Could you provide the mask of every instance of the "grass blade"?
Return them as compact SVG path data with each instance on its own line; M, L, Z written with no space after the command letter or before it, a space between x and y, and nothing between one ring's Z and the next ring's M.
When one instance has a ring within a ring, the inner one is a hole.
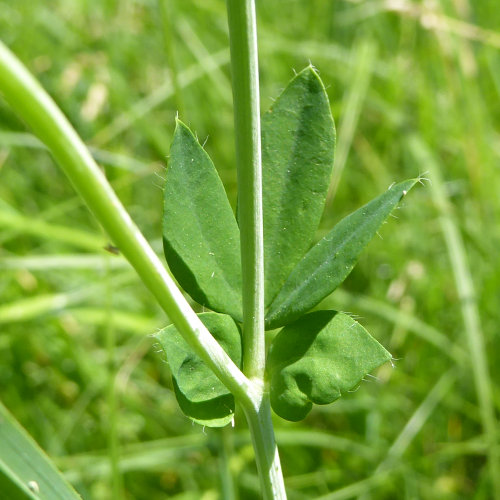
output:
M482 329L477 299L465 248L441 175L439 165L424 142L418 137L414 136L409 139L408 147L410 151L419 164L424 164L429 170L431 181L431 192L436 206L440 213L440 221L443 234L448 250L460 303L468 346L470 353L472 369L483 428L489 445L488 458L488 464L492 489L492 498L500 500L500 454L497 446L498 440L496 434L498 424L495 414L491 377L489 371L484 335Z
M3 498L11 500L29 499L38 500L78 500L80 497L50 461L44 453L2 404L0 404L0 491Z

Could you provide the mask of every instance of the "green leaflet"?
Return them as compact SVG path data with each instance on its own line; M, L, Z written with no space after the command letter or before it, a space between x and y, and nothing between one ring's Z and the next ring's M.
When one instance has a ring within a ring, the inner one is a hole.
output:
M19 424L0 402L0 498L11 500L82 500L36 443Z
M240 321L242 317L240 247L239 230L221 181L211 160L188 128L177 120L166 177L164 196L163 239L165 256L171 270L180 285L197 302L215 311L226 313Z
M339 286L345 279L351 271L364 247L368 244L384 221L405 194L413 187L417 180L413 179L392 186L384 193L342 220L321 240L309 251L293 270L282 288L270 306L266 319L266 328L271 329L291 322L296 319L316 305Z
M232 420L235 406L234 398L214 374L192 350L172 324L159 332L156 337L167 356L173 378L175 391L178 403L185 415L201 425L213 427L221 427L226 425ZM229 316L210 312L199 314L200 319L226 352L237 365L241 366L242 351L240 331L233 319Z
M263 210L264 224L265 282L266 305L270 304L291 271L308 249L317 230L324 206L332 170L335 144L335 130L326 91L317 73L311 66L296 75L271 108L262 118Z
M358 323L348 315L335 311L317 311L306 315L290 325L285 326L272 342L268 360L268 376L270 383L270 393L272 409L282 418L292 421L304 419L314 404L327 404L336 400L346 391L353 389L370 371L391 359L391 355Z

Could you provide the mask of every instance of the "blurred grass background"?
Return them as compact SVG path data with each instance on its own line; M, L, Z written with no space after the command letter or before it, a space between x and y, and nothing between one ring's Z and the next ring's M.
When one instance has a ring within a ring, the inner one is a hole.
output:
M352 312L393 354L395 367L384 366L358 390L329 406L316 408L302 424L275 421L289 498L436 499L493 498L495 472L486 461L498 457L500 436L492 416L500 407L500 267L497 260L500 243L500 12L496 0L336 0L257 0L262 104L266 110L292 75L312 61L327 86L339 137L331 199L324 216L322 231L396 181L428 172L434 183L416 188L370 246L343 287L326 300L326 306ZM168 322L122 258L102 250L109 243L47 152L0 100L0 397L87 499L218 499L232 472L235 492L225 498L258 499L256 474L243 416L237 413L235 429L220 432L192 425L177 409L167 367L148 335ZM160 252L161 185L176 113L196 131L217 166L233 205L236 199L231 90L224 0L43 1L0 0L0 38L17 54L51 94L94 153L127 208L156 250Z

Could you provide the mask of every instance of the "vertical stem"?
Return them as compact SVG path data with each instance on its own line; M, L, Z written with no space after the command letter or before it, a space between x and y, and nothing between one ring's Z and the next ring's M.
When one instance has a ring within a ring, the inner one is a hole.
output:
M127 259L188 343L234 395L245 411L252 435L265 500L286 498L280 464L273 431L268 395L264 393L265 344L264 339L262 211L260 152L260 137L255 10L253 0L227 0L228 6L233 62L235 106L239 186L243 187L240 199L240 223L242 227L242 264L244 271L244 302L245 354L246 370L253 383L242 373L198 318L154 252L133 222L83 143L60 110L16 57L0 41L0 93L46 145L112 240Z
M235 124L237 172L239 204L239 221L240 225L243 293L243 323L244 347L243 360L244 372L248 377L263 380L265 363L264 320L264 273L262 199L261 153L260 132L260 109L256 25L254 0L227 0L230 42Z
M237 172L238 179L239 213L243 287L243 363L245 375L255 382L256 391L252 396L252 404L241 400L250 429L264 499L286 499L283 477L271 419L269 396L264 391L265 357L264 304L264 261L263 238L262 184L260 112L255 0L227 0L230 41L235 124Z
M271 418L271 411L269 397L268 393L263 393L262 400L257 408L244 408L252 439L252 442L255 453L258 472L261 481L262 497L265 500L286 500L287 497L285 489L278 450L276 445L273 426Z

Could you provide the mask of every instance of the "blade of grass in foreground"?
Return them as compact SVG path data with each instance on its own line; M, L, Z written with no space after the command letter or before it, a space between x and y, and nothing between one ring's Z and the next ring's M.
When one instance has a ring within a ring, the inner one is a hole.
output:
M3 498L11 500L25 499L42 500L78 500L80 497L50 461L41 449L0 402L0 492Z

